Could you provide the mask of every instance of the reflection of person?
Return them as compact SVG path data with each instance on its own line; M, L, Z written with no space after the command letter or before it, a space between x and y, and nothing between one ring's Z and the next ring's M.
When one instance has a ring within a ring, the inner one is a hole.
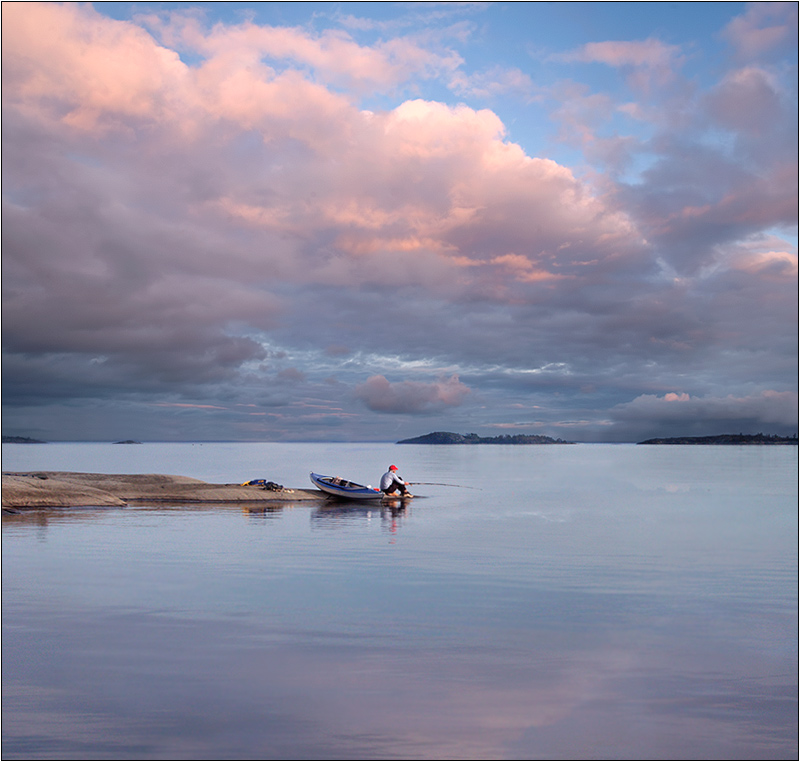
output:
M413 496L406 490L410 483L405 483L401 477L397 474L397 466L391 465L386 473L381 477L380 486L381 491L387 495L394 494L396 490L403 496L409 497Z

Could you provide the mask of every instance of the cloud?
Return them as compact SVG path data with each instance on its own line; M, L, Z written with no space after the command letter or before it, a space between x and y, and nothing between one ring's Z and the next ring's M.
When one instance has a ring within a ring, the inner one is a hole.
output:
M468 75L461 71L456 71L450 82L450 88L459 95L481 98L490 98L503 94L512 94L527 102L535 98L536 90L535 85L529 75L517 68L506 68L498 66L494 66L484 71Z
M625 40L590 42L568 53L555 56L556 60L567 62L598 63L628 71L628 82L636 90L647 93L655 86L663 86L672 82L684 59L680 47L667 44L655 38L630 41Z
M599 62L613 67L632 66L641 66L651 68L661 67L670 65L680 54L680 49L676 46L666 44L653 38L642 41L609 41L588 43L572 53L562 56L564 61Z
M15 74L6 90L12 104L17 98L35 109L11 109L9 131L15 139L32 143L25 166L12 162L11 175L40 195L37 177L60 176L67 192L49 199L50 208L18 206L20 236L32 239L9 248L8 259L27 284L7 305L12 318L51 287L36 281L42 271L30 267L30 245L45 253L67 248L71 254L58 260L64 312L90 304L89 293L113 293L113 307L143 314L159 324L237 323L264 331L274 325L279 302L263 284L283 280L357 285L384 283L390 266L394 284L477 284L483 274L464 271L465 265L528 259L514 271L532 281L561 277L590 258L612 261L636 252L638 240L624 214L608 208L561 165L527 157L518 146L504 140L504 125L493 112L414 99L383 113L365 112L295 71L277 74L230 57L230 40L216 29L203 48L209 58L191 70L133 25L105 19L79 6L34 6L32 18L63 27L65 36L91 40L76 64L76 47L63 40L50 50L43 73L15 46L5 55L23 57L30 65ZM132 112L128 99L108 81L101 63L110 52L128 63L126 90L142 94ZM233 30L261 51L279 42L248 27ZM18 44L36 34L27 17L13 15L6 27L19 22ZM168 315L159 315L159 292L175 301ZM293 31L287 55L306 49ZM205 299L204 278L215 299ZM225 249L225 268L217 252ZM53 98L63 105L52 111Z
M565 57L646 75L649 89L624 94L571 81L547 88L559 137L579 147L594 167L571 168L511 140L514 123L501 117L500 90L526 90L532 81L521 69L484 67L468 76L458 56L427 32L364 43L340 31L221 22L211 27L188 13L117 22L82 4L15 3L3 9L3 289L4 397L9 411L64 400L124 399L133 405L165 400L194 405L258 404L263 426L247 435L324 436L298 413L300 401L319 400L328 429L342 422L374 438L374 412L417 413L441 417L441 427L518 421L516 404L550 411L537 421L609 421L608 410L642 394L661 395L674 388L716 400L790 388L795 379L796 251L782 237L796 222L796 117L785 75L767 61L739 63L703 89L681 82L682 49L654 40L591 43ZM473 97L496 97L497 111L437 100L452 84ZM241 426L231 411L226 426Z
M288 367L290 368L285 368L279 371L277 375L277 379L282 382L291 383L298 383L304 381L306 378L306 374L294 367Z
M460 382L457 375L434 382L405 381L399 382L389 382L382 374L371 377L364 383L355 388L355 394L369 409L377 412L395 414L421 414L439 410L445 407L453 407L461 404L471 391L466 385Z
M396 88L415 78L430 78L457 68L463 62L458 54L448 49L437 52L421 44L413 37L395 37L371 46L360 45L344 30L332 29L316 34L299 27L277 27L246 22L238 25L217 25L208 33L203 30L196 16L192 14L173 13L166 17L166 21L154 16L149 16L149 24L156 35L174 45L180 45L205 57L207 61L203 69L210 71L218 68L240 77L243 69L269 76L285 66L310 70L318 81L347 87L361 93L380 91Z
M644 423L654 431L673 431L684 430L687 435L702 431L709 433L770 432L777 426L782 431L797 432L798 398L795 392L766 390L757 394L740 397L729 395L722 397L707 396L701 397L691 396L686 393L668 393L661 397L649 394L641 395L631 402L615 406L610 412L614 421Z
M779 89L773 77L766 70L754 67L748 67L730 72L708 97L709 112L718 124L734 131L748 133L757 133L770 132L772 128L781 118L783 109Z
M3 79L7 100L37 111L40 117L47 114L75 127L119 127L121 120L135 121L145 118L172 119L180 115L180 95L189 72L175 51L154 45L152 38L136 24L104 18L87 7L70 4L32 3L26 7L12 5L4 9L3 52Z
M755 2L748 4L745 13L735 18L725 27L722 34L733 46L740 60L752 61L764 58L771 59L796 48L797 38L798 16L797 4L793 2Z
M768 278L774 277L778 281L798 275L798 255L794 247L787 246L785 241L772 237L765 238L744 242L739 247L726 247L726 253L730 259L731 267L738 271L742 271L753 274L755 277Z
M625 197L624 205L639 229L663 259L683 275L709 266L715 257L715 251L768 229L794 231L797 218L797 123L796 92L777 68L751 64L726 71L715 84L704 91L685 87L667 101L651 103L648 108L636 111L651 123L653 132L649 142L629 143L628 166L638 153L646 163L638 179L617 188Z

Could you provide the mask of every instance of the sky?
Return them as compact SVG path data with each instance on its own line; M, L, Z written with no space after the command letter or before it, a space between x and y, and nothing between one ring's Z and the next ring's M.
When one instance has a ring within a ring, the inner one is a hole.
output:
M480 435L542 434L575 442L626 442L661 436L797 432L798 3L545 3L56 3L4 2L2 6L2 231L3 433L55 441L393 441L438 430Z

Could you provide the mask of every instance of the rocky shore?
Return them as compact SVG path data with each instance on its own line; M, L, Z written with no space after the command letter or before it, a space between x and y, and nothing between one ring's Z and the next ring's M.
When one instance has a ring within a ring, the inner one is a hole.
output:
M156 474L133 475L38 471L27 473L2 473L2 509L29 509L92 506L112 506L123 507L130 504L154 503L189 504L196 503L215 504L246 503L281 503L324 499L325 494L315 489L265 489L260 485L216 484L188 477Z

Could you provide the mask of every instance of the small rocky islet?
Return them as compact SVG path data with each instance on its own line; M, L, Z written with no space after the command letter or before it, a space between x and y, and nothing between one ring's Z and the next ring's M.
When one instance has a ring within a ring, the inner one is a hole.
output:
M573 444L575 443L540 435L502 435L491 437L482 437L474 433L462 434L438 431L414 438L400 440L395 444L423 444L446 445L471 445L488 444L511 445L549 444Z

